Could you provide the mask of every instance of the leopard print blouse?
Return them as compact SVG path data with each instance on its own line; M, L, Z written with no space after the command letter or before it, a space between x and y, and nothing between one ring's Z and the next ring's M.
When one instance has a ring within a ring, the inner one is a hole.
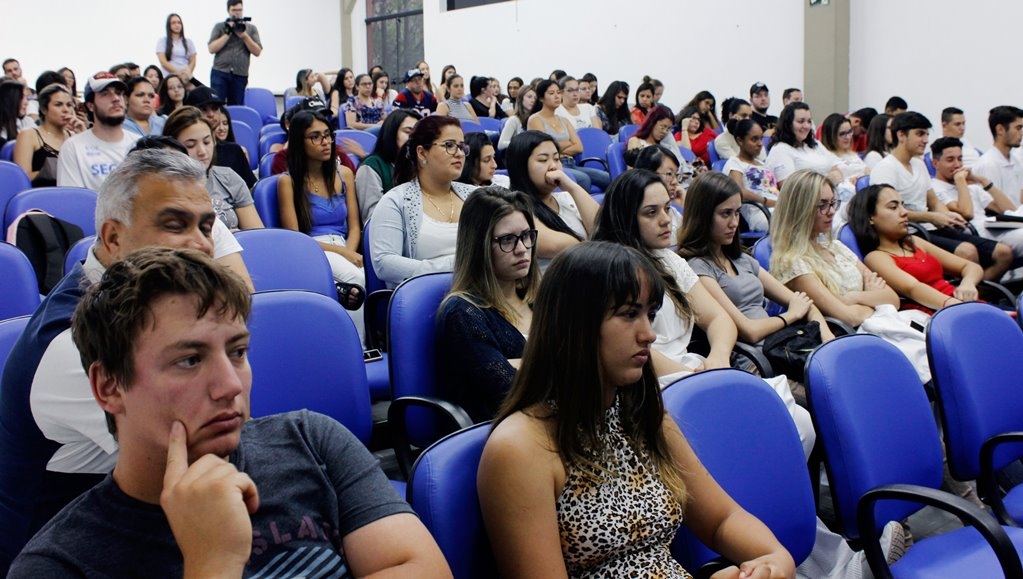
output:
M618 400L606 413L607 431L603 440L605 452L598 465L605 470L599 476L599 482L577 468L569 467L564 488L556 503L562 550L569 576L573 578L609 577L620 578L692 578L672 556L668 547L682 523L683 507L660 480L655 465L645 451L634 449L623 430L619 415Z

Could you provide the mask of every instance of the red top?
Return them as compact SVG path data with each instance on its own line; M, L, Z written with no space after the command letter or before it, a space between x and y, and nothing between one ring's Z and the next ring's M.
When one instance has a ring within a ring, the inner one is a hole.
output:
M717 137L717 133L707 127L695 138L690 137L690 148L697 157L701 158L708 168L711 166L708 150L708 144Z
M956 288L944 278L943 267L937 259L919 248L916 248L913 256L892 256L894 263L901 269L919 281L948 296L952 296ZM931 313L935 311L916 303L907 301L902 304L901 309L916 309Z

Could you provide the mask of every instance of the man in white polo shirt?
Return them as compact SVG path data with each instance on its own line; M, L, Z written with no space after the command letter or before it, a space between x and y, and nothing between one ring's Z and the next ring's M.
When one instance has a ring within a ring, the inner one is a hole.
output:
M982 155L979 161L973 168L973 172L990 180L1017 205L1023 200L1023 161L1020 157L1019 149L1023 132L1023 109L1012 106L998 106L990 110L988 123L994 141L993 146Z

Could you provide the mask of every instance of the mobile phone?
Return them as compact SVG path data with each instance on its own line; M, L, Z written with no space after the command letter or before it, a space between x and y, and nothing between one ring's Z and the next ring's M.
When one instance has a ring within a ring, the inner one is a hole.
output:
M911 328L912 328L922 333L926 332L925 331L925 327L917 321L911 320L910 323Z
M382 359L382 354L380 350L374 348L372 349L364 350L363 357L364 355L364 362L370 362L377 361Z

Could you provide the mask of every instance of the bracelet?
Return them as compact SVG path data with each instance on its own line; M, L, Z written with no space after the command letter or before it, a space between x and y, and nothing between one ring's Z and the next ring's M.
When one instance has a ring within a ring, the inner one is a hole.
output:
M989 191L994 185L994 182L992 181L990 181L987 185L983 187L984 192L985 191Z
M944 301L941 307L944 308L947 304L947 303L950 299L954 299L954 296L949 296Z
M781 314L775 314L773 317L780 319L783 323L783 329L787 327L788 327L789 324L784 318Z

